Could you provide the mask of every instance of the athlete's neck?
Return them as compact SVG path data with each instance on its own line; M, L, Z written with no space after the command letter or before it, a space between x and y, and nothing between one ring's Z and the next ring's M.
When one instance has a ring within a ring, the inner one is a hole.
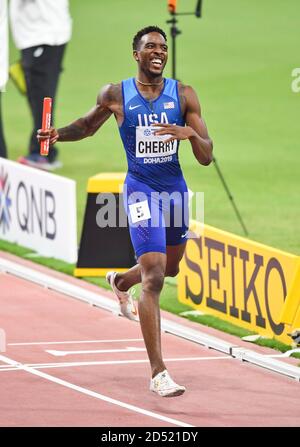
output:
M142 82L142 81L138 79L138 78L137 76L136 80L138 83L144 86L158 86L162 85L162 84L164 81L163 77L159 82L148 83L150 82Z
M155 76L151 76L147 75L142 71L139 70L137 75L136 78L137 83L141 85L141 86L152 87L157 87L161 86L164 82L164 77L163 79L162 75Z

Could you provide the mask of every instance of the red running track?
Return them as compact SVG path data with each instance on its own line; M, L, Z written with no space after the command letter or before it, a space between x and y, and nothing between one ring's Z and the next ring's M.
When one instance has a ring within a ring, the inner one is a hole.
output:
M151 393L149 387L150 370L139 324L19 278L0 272L0 327L6 331L7 352L0 353L0 426L70 426L123 427L195 426L199 427L224 426L300 426L299 400L300 392L299 383L291 379L238 360L169 334L164 333L162 337L164 355L169 370L174 379L187 387L186 393L180 397L165 399ZM99 292L96 287L27 262L26 265L50 274ZM178 321L177 317L163 314L168 318ZM112 297L110 293L100 290L101 294ZM190 325L195 329L195 324L184 321L184 325Z

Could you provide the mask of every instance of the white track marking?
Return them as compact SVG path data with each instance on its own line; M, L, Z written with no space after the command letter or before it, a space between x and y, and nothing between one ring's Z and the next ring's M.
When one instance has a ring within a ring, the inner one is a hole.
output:
M7 343L7 346L17 346L36 345L45 345L66 344L74 344L95 343L104 343L123 342L127 342L144 341L142 340L144 339L140 338L133 339L108 339L94 340L66 341L53 341L33 342L29 342L11 343Z
M147 350L144 348L127 347L124 349L111 349L95 350L91 350L71 351L66 351L50 350L46 350L44 351L54 356L59 356L74 355L81 354L106 353L135 352L144 352Z
M156 419L178 426L185 427L193 427L193 426L182 421L181 421L161 415L161 414L150 411L144 409L109 397L104 395L71 383L48 374L17 362L5 356L0 355L0 361L1 361L11 366L14 366L20 369L29 373L65 387L81 393L109 403L126 409Z
M125 365L147 363L150 361L147 359L141 359L139 360L126 360L104 361L76 362L68 362L31 364L25 364L25 366L40 369L55 368L59 368L87 366L112 365L120 364ZM192 361L215 360L233 360L233 357L229 356L212 356L208 357L198 357L176 358L169 358L163 360L166 362L171 362ZM0 372L5 371L9 371L18 370L18 367L7 367L7 365L0 365Z

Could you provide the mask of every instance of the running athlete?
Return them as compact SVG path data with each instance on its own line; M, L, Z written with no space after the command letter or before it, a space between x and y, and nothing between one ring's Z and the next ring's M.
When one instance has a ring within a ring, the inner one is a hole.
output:
M167 37L163 30L155 26L150 26L138 31L133 40L133 56L137 63L137 76L115 84L106 85L98 95L96 105L85 115L62 129L38 130L38 140L50 139L52 145L57 141L75 141L93 135L113 113L115 116L126 153L128 164L128 171L124 187L128 190L124 195L132 243L136 254L137 264L125 273L108 272L107 279L119 301L122 314L131 320L137 320L137 312L129 289L134 285L141 282L142 290L138 305L139 319L151 367L152 375L149 389L164 397L178 396L185 392L185 387L175 383L169 375L162 357L159 300L165 276L176 276L179 270L179 263L185 250L188 227L187 220L183 218L181 224L175 224L175 214L187 217L187 188L178 159L179 141L189 139L196 160L202 165L209 165L212 160L212 151L213 145L202 117L198 98L193 88L175 80L164 78L163 73L168 57ZM163 192L169 194L176 193L175 198L167 209L155 195Z

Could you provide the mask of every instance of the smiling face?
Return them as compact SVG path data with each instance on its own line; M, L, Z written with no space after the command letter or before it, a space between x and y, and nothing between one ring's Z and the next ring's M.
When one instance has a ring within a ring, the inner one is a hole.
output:
M150 32L142 37L139 43L138 49L133 52L134 58L138 62L139 68L146 76L151 77L157 77L162 75L165 66L167 62L168 56L168 48L166 42L164 38L160 33L156 32Z

